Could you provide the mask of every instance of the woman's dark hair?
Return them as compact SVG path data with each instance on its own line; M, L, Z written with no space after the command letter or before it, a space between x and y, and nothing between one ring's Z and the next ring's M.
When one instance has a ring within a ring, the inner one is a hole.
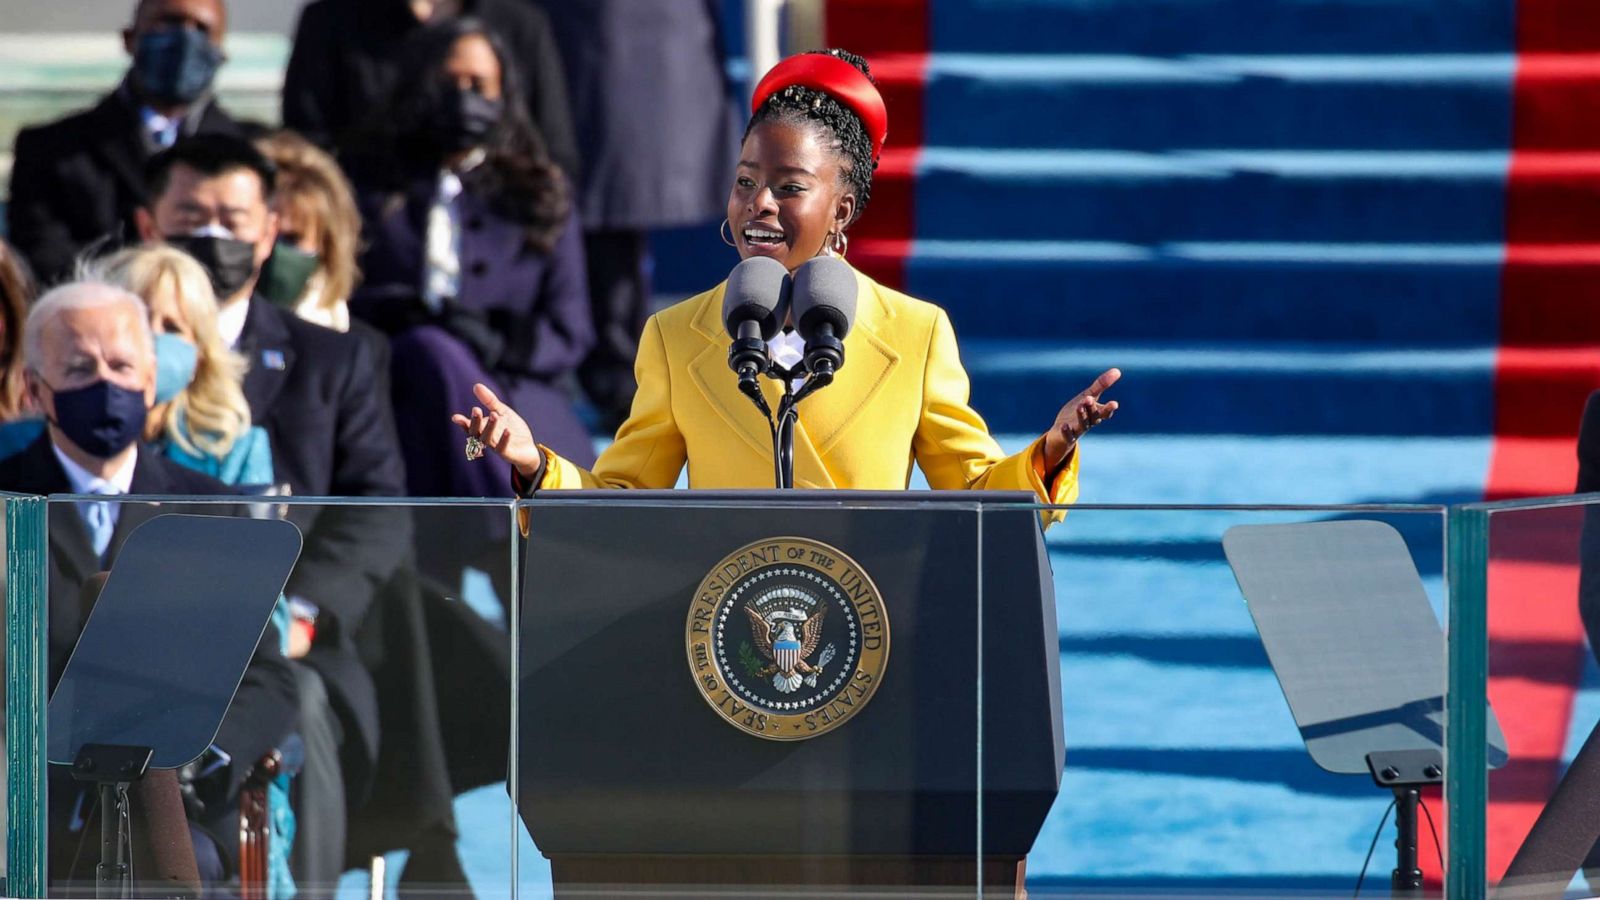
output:
M746 139L756 125L765 122L780 122L820 126L831 139L833 149L844 156L843 175L858 199L850 225L861 216L870 198L872 175L878 164L872 157L872 141L860 118L849 108L828 94L805 86L791 85L773 93L752 116L745 132ZM849 63L875 84L868 64L862 57L840 49L806 51L833 56Z
M356 183L401 193L420 177L433 176L446 153L427 137L436 111L448 92L456 89L441 77L441 70L456 43L466 36L480 36L488 42L501 66L502 116L484 140L485 161L462 175L464 189L486 200L493 212L525 227L528 245L541 252L550 253L569 214L569 188L559 169L549 159L543 140L529 117L515 62L498 36L477 18L459 17L426 26L409 37L400 54L399 77L386 99L352 135L342 161Z

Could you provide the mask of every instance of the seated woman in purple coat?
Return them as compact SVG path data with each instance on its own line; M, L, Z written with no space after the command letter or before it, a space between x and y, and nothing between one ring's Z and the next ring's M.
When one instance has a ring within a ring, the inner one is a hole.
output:
M447 414L481 380L542 423L541 435L562 453L593 462L592 439L571 408L565 381L594 344L581 235L567 184L526 115L515 73L498 38L473 19L456 19L424 29L409 40L408 59L394 91L344 155L365 221L362 287L350 298L351 313L391 335L393 401L411 496L481 497L502 495L511 473L500 459L491 467L465 460Z

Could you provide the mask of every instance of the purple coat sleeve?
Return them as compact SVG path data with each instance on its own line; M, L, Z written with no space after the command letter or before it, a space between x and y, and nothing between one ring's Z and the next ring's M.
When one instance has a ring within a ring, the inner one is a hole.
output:
M587 355L595 343L581 228L575 210L570 216L547 261L539 288L541 297L535 304L528 339L510 346L501 361L502 368L546 378L555 377L576 367Z

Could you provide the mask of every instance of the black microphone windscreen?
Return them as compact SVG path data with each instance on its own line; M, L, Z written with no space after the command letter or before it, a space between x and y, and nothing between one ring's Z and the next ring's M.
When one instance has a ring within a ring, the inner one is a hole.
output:
M770 340L781 325L779 313L788 296L789 288L788 272L782 264L769 257L752 257L739 263L728 275L722 309L724 325L731 337L737 338L740 322L755 321L760 325L762 340Z
M852 325L856 314L858 284L854 270L840 258L828 256L818 256L802 264L793 275L792 299L795 320L803 337L809 337L810 330L823 322L831 323L835 337L844 337Z

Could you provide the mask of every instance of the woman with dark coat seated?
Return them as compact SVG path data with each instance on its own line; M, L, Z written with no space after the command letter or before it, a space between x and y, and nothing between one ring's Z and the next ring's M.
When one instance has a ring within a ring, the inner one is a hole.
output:
M351 313L391 335L394 405L412 496L480 497L502 495L510 467L499 459L492 467L468 463L446 414L478 382L484 382L541 421L541 437L575 459L593 461L591 438L572 410L564 382L594 344L580 231L566 181L551 162L522 104L516 71L498 38L475 19L458 19L425 28L410 40L400 83L371 119L347 161L366 225L366 248L359 262L366 280L350 300Z

